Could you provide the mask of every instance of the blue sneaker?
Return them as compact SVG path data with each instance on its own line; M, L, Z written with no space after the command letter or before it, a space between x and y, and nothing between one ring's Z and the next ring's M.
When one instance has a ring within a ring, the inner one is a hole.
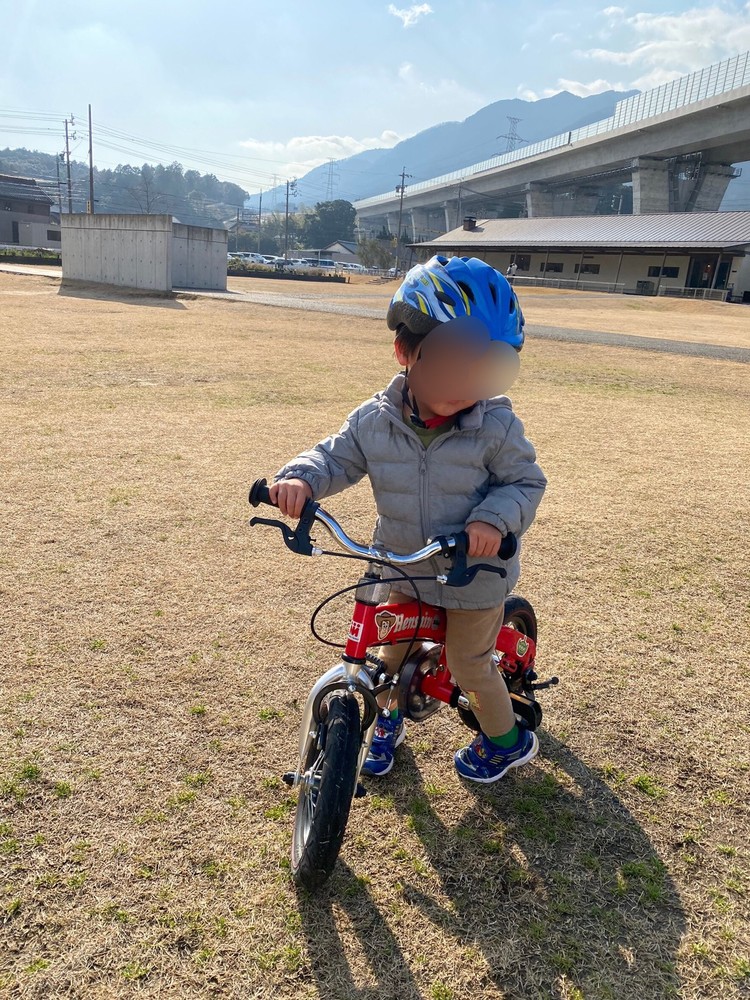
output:
M362 773L369 776L382 776L390 772L394 763L394 751L405 739L405 728L403 716L399 714L399 719L395 722L389 717L380 713L378 717L370 750L368 755L362 767Z
M459 775L471 781L482 783L492 783L503 777L509 769L521 766L534 758L538 752L539 744L536 736L531 730L521 729L519 741L515 745L508 748L502 748L491 742L480 732L470 745L456 752L454 759L454 764Z

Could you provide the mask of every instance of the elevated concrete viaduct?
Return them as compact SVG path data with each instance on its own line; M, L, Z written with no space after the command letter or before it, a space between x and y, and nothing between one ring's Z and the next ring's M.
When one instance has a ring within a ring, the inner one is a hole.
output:
M546 141L552 147L522 158L523 150L517 150L514 161L488 165L486 169L459 172L407 187L403 201L402 227L415 242L455 228L466 213L487 217L518 216L590 215L601 212L644 214L674 211L717 211L731 179L738 175L734 165L750 158L750 54L745 54L741 85L657 114L644 115L617 127L617 114L596 134L580 137L581 129ZM362 227L371 232L383 226L394 234L398 225L399 195L395 192L354 203ZM655 90L620 103L647 101Z

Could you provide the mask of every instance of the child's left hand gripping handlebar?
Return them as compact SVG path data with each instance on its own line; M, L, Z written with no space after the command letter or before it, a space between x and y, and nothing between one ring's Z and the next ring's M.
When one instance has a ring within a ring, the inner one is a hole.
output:
M319 505L310 499L305 502L296 530L292 530L287 524L278 520L258 517L251 518L250 525L262 524L276 527L280 529L287 547L295 553L305 555L313 555L313 548L309 533L315 518ZM249 503L256 508L261 503L276 507L271 498L266 479L261 477L253 483L249 495Z

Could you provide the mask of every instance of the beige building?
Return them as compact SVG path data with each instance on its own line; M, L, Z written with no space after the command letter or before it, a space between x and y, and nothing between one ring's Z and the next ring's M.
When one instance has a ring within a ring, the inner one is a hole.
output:
M480 257L504 273L514 264L517 284L541 284L648 295L680 295L750 302L750 212L696 212L643 215L592 216L478 220L467 216L462 227L428 242L414 245L421 260L434 253Z

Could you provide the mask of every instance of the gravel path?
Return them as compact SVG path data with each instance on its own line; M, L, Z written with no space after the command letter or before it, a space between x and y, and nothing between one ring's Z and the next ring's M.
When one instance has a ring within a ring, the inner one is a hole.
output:
M528 338L620 347L737 362L750 364L750 349L658 338L547 326L534 325L529 328ZM246 292L190 292L190 293L250 302L264 305L383 320L386 312L381 308L376 309L345 302L333 302L329 300L299 297L282 293Z
M743 363L750 363L750 349L621 334L556 327L535 325L529 329L529 339L542 339L578 343L612 346ZM307 292L298 296L275 292L207 292L199 290L176 290L177 294L197 295L284 308L289 308L341 315L350 315L379 320L384 320L385 312L384 308L372 308L342 301L334 302L326 299L313 297L314 293ZM52 277L60 277L60 270L20 265L0 265L0 270L20 274L41 274Z

